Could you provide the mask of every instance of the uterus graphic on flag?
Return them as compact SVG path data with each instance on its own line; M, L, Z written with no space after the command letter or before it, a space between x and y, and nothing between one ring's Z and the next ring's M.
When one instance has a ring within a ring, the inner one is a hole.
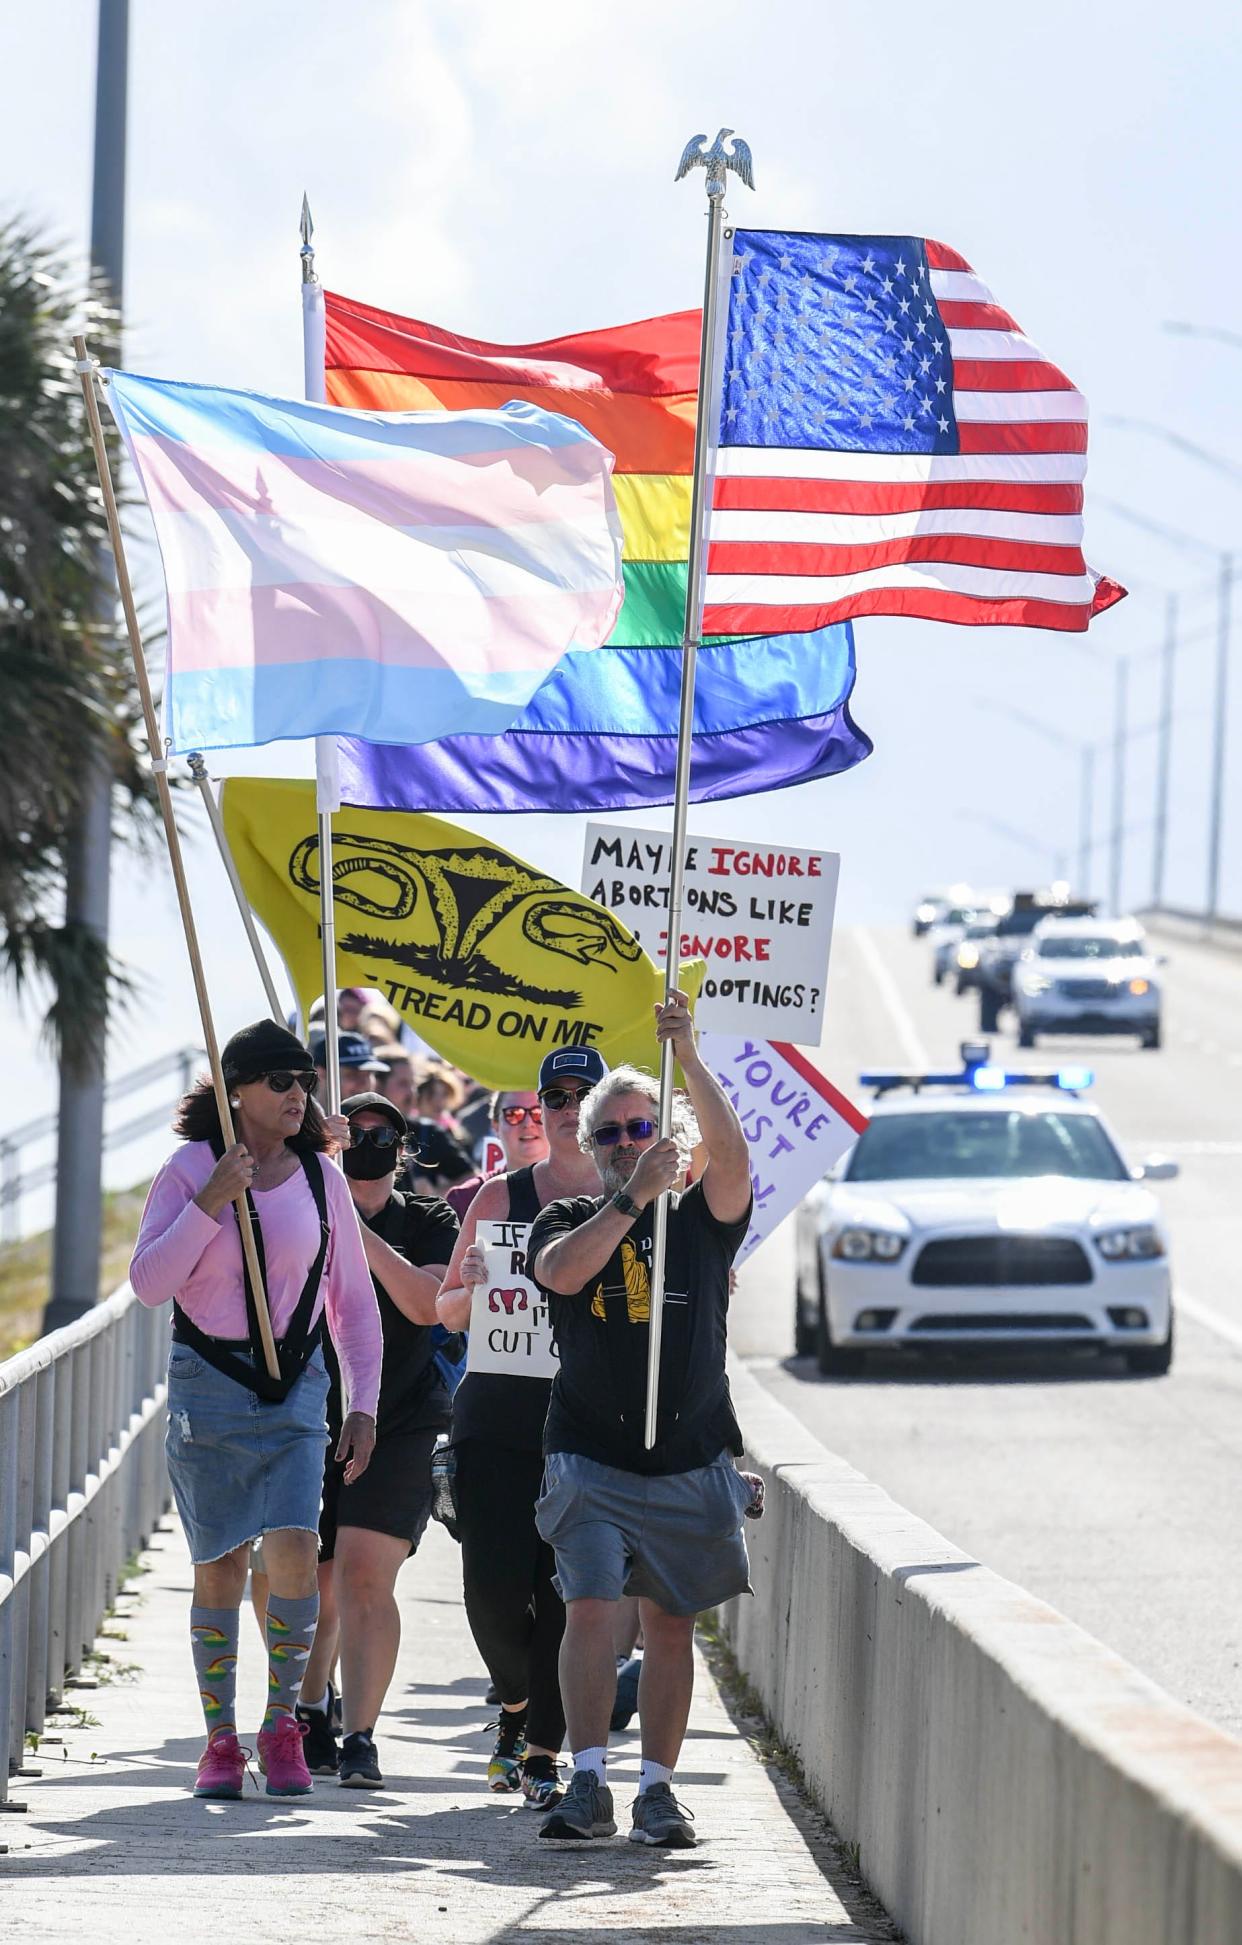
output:
M509 727L565 653L597 649L613 626L622 599L621 532L612 485L612 455L574 421L522 401L464 414L364 412L108 372L107 395L152 514L169 597L164 729L175 752L232 748L336 733L380 743L421 744L451 733L499 734Z

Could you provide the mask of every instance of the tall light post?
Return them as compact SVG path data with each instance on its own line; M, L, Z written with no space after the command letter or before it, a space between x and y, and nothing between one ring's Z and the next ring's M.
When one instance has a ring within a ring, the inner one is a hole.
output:
M45 1331L72 1321L98 1300L101 1247L101 1179L106 1051L102 1038L79 1063L61 1057L57 1145L57 1185L50 1300L43 1315ZM128 48L128 0L99 0L91 238L91 263L106 283L109 301L120 312L123 284ZM102 748L92 763L66 852L66 924L87 928L106 950L109 932L112 775L109 753ZM116 606L110 562L101 562L100 622L109 633L115 628Z
M1181 550L1213 555L1219 560L1217 649L1214 682L1213 725L1205 917L1211 922L1219 916L1219 908L1226 768L1234 558L1232 551L1214 549L1211 544L1109 502L1103 502ZM1185 439L1173 430L1151 421L1115 417L1106 422L1125 428L1147 432L1230 478L1236 484L1242 484L1242 467ZM1242 334L1219 327L1170 322L1165 328L1184 335L1212 338L1242 349Z
M1161 657L1161 703L1160 707L1155 820L1153 837L1151 907L1158 911L1163 903L1166 861L1176 654L1178 629L1178 595L1170 591L1166 598L1166 631Z
M1110 837L1109 904L1113 917L1122 916L1123 849L1124 845L1128 682L1129 656L1118 656L1114 666L1114 715L1112 781L1112 819Z

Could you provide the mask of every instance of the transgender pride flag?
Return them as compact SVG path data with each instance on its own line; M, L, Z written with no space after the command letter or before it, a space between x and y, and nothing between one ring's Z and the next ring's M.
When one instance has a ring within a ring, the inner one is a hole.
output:
M419 744L453 734L494 735L507 730L566 651L597 648L613 626L622 600L621 529L611 484L612 456L574 421L521 401L492 410L379 414L110 372L106 393L152 513L167 585L168 615L165 733L178 753L337 733L378 743Z

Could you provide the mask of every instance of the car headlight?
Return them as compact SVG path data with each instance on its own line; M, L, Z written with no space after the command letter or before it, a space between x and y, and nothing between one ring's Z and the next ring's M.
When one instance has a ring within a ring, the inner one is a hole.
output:
M1110 1261L1153 1259L1165 1255L1165 1245L1160 1233L1153 1225L1144 1224L1101 1232L1095 1239L1101 1255Z
M890 1231L860 1226L850 1226L841 1230L833 1241L831 1255L839 1259L854 1262L894 1262L901 1256L908 1238Z
M1022 991L1029 996L1039 996L1051 990L1053 981L1040 973L1028 973L1022 976Z
M979 964L979 950L972 944L962 944L959 948L957 954L957 964L963 969L968 970L973 969Z
M1136 977L1129 980L1128 985L1128 990L1131 995L1142 996L1148 993L1150 989L1150 983L1146 978Z

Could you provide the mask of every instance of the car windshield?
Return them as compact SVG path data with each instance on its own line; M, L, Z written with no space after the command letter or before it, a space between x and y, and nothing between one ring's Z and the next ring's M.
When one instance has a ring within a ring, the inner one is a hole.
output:
M853 1183L921 1179L1009 1179L1052 1176L1099 1180L1127 1180L1127 1170L1107 1134L1093 1116L1053 1111L1034 1113L1019 1111L944 1111L875 1116L855 1147L845 1179Z
M964 924L974 918L973 908L950 907L943 912L937 922L943 925L957 925Z
M1120 957L1142 957L1145 951L1142 940L1134 936L1123 938L1108 936L1060 936L1050 935L1038 941L1038 951L1041 958L1057 959L1098 960Z

